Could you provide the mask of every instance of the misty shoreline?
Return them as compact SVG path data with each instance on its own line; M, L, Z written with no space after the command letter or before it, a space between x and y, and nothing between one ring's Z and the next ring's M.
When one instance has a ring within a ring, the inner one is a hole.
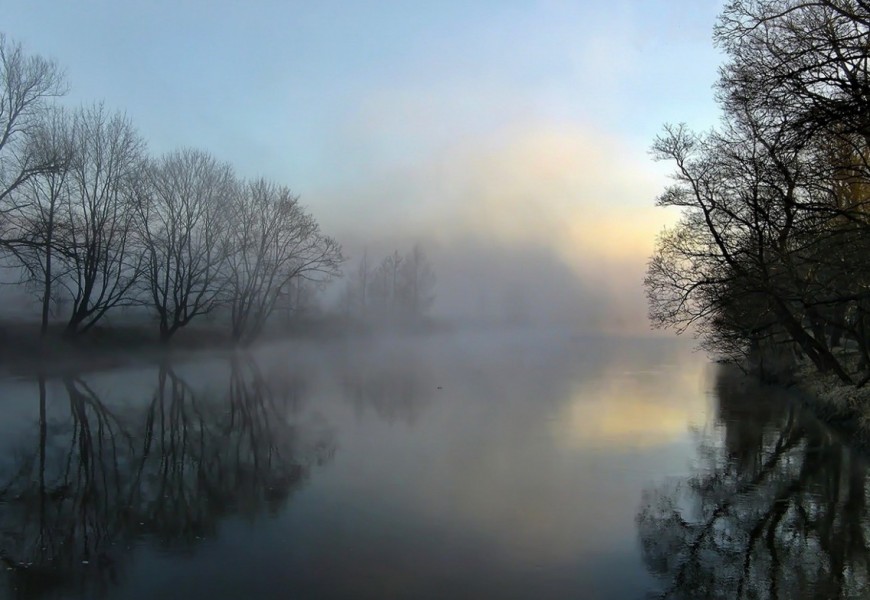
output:
M423 319L402 324L380 324L353 319L337 319L333 316L298 318L288 323L274 325L252 344L240 344L234 341L230 332L216 324L195 324L181 331L170 341L162 341L150 321L108 324L95 328L85 336L66 338L62 335L63 325L59 323L52 326L44 338L39 337L39 322L17 319L0 319L0 376L27 376L39 373L46 375L120 368L137 364L182 360L196 360L214 353L228 353L254 351L266 346L296 341L325 343L382 339L389 336L407 337L503 330L504 326L484 323L472 324L432 318Z
M51 327L45 337L39 338L39 322L20 320L0 320L0 362L3 366L2 375L24 376L36 373L46 374L114 369L141 363L196 358L215 352L243 351L266 344L294 340L309 340L313 338L328 340L344 337L368 335L366 326L356 323L312 318L270 328L255 344L242 345L234 341L230 332L220 326L207 324L195 324L181 331L170 341L161 340L152 323L147 321L106 325L95 328L85 336L67 338L62 335L62 323Z
M531 343L585 345L592 343L601 353L619 340L632 338L638 348L666 341L680 346L681 340L663 336L646 336L578 330L574 331L564 326L532 324L523 322L473 321L432 317L401 323L381 323L350 318L337 320L333 314L295 319L286 323L276 323L252 344L239 344L233 340L230 332L216 324L200 323L184 329L169 342L161 341L151 322L146 320L105 325L95 328L86 335L69 338L62 337L63 323L57 323L50 328L47 337L39 338L39 322L19 319L0 319L0 377L49 376L120 369L133 366L160 363L198 362L219 355L255 353L274 346L288 345L287 351L306 353L313 347L336 345L362 345L372 350L407 343L418 344L437 337L462 338L461 347L475 347L479 340L505 347L516 347Z

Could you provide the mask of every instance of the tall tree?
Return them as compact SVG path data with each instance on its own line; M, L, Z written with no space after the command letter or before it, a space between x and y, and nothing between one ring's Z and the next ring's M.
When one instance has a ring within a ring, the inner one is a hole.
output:
M144 282L151 304L158 316L160 339L165 341L196 317L211 312L220 304L225 286L223 269L227 254L228 213L236 186L231 166L220 163L207 153L196 150L182 150L165 155L148 168L146 179L137 191L138 226L145 250Z
M56 293L55 282L67 274L62 258L67 249L62 242L68 231L68 215L62 210L70 194L70 171L74 157L74 143L71 124L68 113L57 107L44 117L32 143L36 151L44 156L52 156L56 166L31 178L18 190L23 201L15 215L19 240L19 249L16 253L21 260L30 283L36 288L41 307L41 335L45 336L48 329L51 302ZM61 261L56 261L56 254L60 254Z
M421 246L418 242L404 258L398 268L398 273L401 281L400 296L403 308L408 315L418 317L424 314L431 306L435 298L434 290L436 281L435 271Z
M772 338L783 332L802 349L821 371L832 371L845 381L851 379L825 343L824 334L806 330L804 320L814 309L812 289L815 276L807 264L807 230L818 230L819 224L794 208L798 191L792 181L798 177L800 162L795 156L783 161L784 150L771 156L761 139L755 121L734 121L726 131L698 137L680 127L670 128L653 145L657 157L675 162L675 184L659 197L659 205L681 207L684 219L673 229L660 237L645 280L654 324L682 328L698 323L714 344L734 334L746 344Z
M119 113L109 113L102 104L79 110L73 120L74 157L70 169L71 190L64 207L69 225L66 232L64 255L71 275L61 281L72 299L72 308L66 328L66 335L74 335L90 330L112 307L133 302L130 292L139 275L143 261L142 252L135 252L135 187L143 165L144 144L127 118Z
M232 337L238 343L250 343L259 335L275 307L277 301L292 280L299 278L317 281L337 275L342 259L340 245L333 239L322 234L316 220L302 208L298 200L288 189L259 178L239 186L232 205L230 230L227 240L231 251L227 258L227 271Z
M748 105L751 110L781 112L785 109L791 113L795 127L808 136L820 131L862 135L865 145L870 143L870 81L868 77L868 40L870 36L870 4L863 0L731 0L725 7L715 31L715 41L727 52L729 59L723 70L719 89L726 109Z
M39 128L40 121L51 99L63 95L66 91L65 77L56 63L37 55L28 54L21 45L0 32L0 214L7 214L14 206L13 192L30 178L40 173L54 169L57 165L53 156L41 153L39 148L30 143Z
M679 327L696 324L714 345L724 340L743 350L774 340L778 345L796 343L821 371L831 371L847 383L856 375L831 349L845 334L856 340L865 357L863 369L870 375L870 359L863 320L870 301L864 282L870 280L870 264L863 249L870 233L870 167L870 77L870 5L859 0L733 0L727 4L716 29L716 41L729 54L717 90L724 113L723 126L705 137L670 130L656 144L655 153L675 162L677 183L660 198L660 204L682 207L685 219L661 238L648 273L647 286L654 323Z

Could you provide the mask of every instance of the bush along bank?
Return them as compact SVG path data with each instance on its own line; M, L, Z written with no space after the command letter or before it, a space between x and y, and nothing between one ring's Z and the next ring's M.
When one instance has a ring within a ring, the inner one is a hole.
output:
M742 363L742 369L747 375L772 386L788 389L791 397L810 409L820 420L832 426L839 432L847 436L852 444L863 449L870 449L870 385L845 382L835 373L821 373L811 361L790 350L786 351L781 347L762 352L756 351ZM848 373L860 373L863 369L859 368L860 360L856 352L840 348L833 351Z

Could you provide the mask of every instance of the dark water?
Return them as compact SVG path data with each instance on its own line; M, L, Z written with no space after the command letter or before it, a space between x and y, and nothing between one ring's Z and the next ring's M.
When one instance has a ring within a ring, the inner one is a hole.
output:
M866 465L831 433L785 399L717 370L684 344L668 341L606 340L544 334L418 338L322 344L286 344L240 354L46 378L5 378L0 386L0 598L642 598L649 594L678 598L864 597L868 584Z

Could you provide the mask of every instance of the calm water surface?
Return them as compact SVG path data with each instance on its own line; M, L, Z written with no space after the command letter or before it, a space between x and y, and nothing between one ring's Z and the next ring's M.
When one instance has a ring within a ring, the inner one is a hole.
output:
M528 335L446 336L327 343L287 343L244 354L214 356L114 370L28 378L6 377L0 385L0 598L642 598L648 595L681 598L864 597L869 588L866 462L786 398L713 367L683 342Z

